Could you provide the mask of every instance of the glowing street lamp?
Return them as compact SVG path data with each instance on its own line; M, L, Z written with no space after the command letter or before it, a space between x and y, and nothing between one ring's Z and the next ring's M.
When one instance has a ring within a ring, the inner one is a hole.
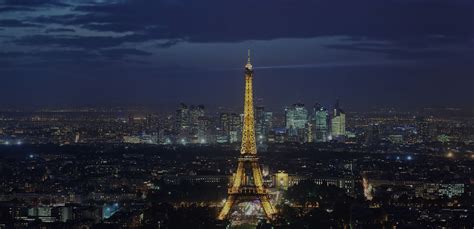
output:
M454 156L455 155L451 152L448 152L446 156L449 158L453 158Z

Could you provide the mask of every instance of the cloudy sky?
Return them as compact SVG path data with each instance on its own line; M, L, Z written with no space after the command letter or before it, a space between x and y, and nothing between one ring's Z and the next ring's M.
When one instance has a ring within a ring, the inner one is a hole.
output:
M344 106L352 109L385 106L412 108L432 106L451 106L474 107L474 0L242 0L238 1L202 0L0 0L0 107L24 106L143 105L158 107L180 103L201 103L211 106L241 106L243 93L243 66L246 60L247 48L251 48L255 70L255 95L261 105L276 107L301 102L311 105L317 101L330 106L338 97Z

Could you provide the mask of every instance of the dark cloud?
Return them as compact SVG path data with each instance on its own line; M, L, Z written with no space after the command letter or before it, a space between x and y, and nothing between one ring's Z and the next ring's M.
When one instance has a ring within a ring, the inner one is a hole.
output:
M18 39L13 42L19 45L34 45L38 46L45 45L50 45L60 47L67 47L80 48L91 49L106 48L118 46L126 42L135 42L143 40L140 35L127 35L118 37L96 36L80 36L72 35L74 36L58 35L51 36L49 35L36 35L32 36L26 36Z
M158 43L158 47L163 48L167 48L177 44L178 43L184 41L183 39L172 39L168 40L164 42L160 42Z
M0 59L12 58L17 57L21 57L26 55L26 53L22 52L0 52Z
M57 23L67 25L75 25L96 31L133 32L141 35L139 40L168 39L174 41L209 42L237 42L247 40L267 40L281 38L304 38L339 35L397 42L412 46L427 45L434 41L433 36L444 37L437 42L465 42L472 38L474 25L473 14L474 2L461 0L448 1L436 0L375 1L371 0L352 1L348 0L322 1L306 0L298 1L276 0L225 2L216 0L200 1L183 0L179 1L161 1L134 0L132 1L111 1L107 3L77 6L75 10L84 14L52 16L44 16L34 20L45 23Z
M21 58L39 58L39 60L44 60L42 59L51 60L74 61L85 60L91 60L96 59L101 56L96 53L91 52L82 50L53 50L49 51L29 52L0 52L0 59Z
M8 7L0 7L0 13L3 12L22 11L34 11L34 9L26 7L10 6L6 6Z
M436 47L432 47L420 44L420 47L414 48L405 45L395 44L370 43L366 42L361 42L363 43L339 44L334 44L326 45L328 48L345 50L367 52L371 52L378 53L387 54L387 57L395 59L421 59L444 58L474 58L474 43L469 43L461 50L457 50L450 47L442 47L444 46Z
M372 39L389 40L394 40L406 43L422 43L430 36L439 35L463 41L472 37L474 24L473 17L474 2L470 1L443 1L439 0L419 1L374 1L370 0L352 1L348 0L322 1L305 0L299 1L276 0L225 2L216 0L202 1L156 1L134 0L121 3L77 7L77 10L88 14L74 18L68 23L77 23L99 31L112 31L121 32L129 30L144 33L156 39L180 39L201 42L226 42L248 40L262 40L293 37L298 38L339 35L368 37ZM101 25L90 25L95 22Z
M67 1L61 0L1 0L0 3L1 4L8 6L29 6L33 7L40 6L69 6L69 4L65 3Z
M52 29L48 29L44 32L49 33L67 32L75 32L75 30L70 28L50 28Z
M127 57L134 56L147 56L151 55L151 53L136 49L105 49L94 51L90 51L81 49L83 50L52 50L48 51L26 52L0 52L0 60L11 60L15 58L29 58L29 61L25 62L20 62L19 65L22 66L21 63L26 63L26 66L31 66L32 63L36 66L41 66L37 64L43 64L48 63L49 66L52 63L62 65L66 63L75 64L82 62L97 62L97 64L103 64L110 61L115 61L123 59Z
M9 75L0 86L0 94L29 99L12 85L29 85L26 91L36 91L37 95L51 91L51 82L73 98L87 99L82 90L77 90L76 84L86 88L93 86L97 95L103 95L103 89L108 88L110 96L120 100L124 98L148 99L153 98L203 100L227 101L228 97L214 95L232 93L236 95L234 101L240 102L241 78L229 76L241 76L241 69L210 72L208 68L228 68L236 63L235 58L244 41L265 53L265 63L255 65L258 76L256 83L264 96L288 104L301 97L345 97L350 99L383 103L386 98L399 103L401 93L408 99L426 96L426 101L455 101L459 98L469 98L473 78L474 0L333 0L329 1L313 0L245 0L237 1L201 0L0 0L0 41L7 51L0 51L0 76ZM213 95L207 88L217 88ZM372 93L369 99L364 98L368 92ZM218 64L231 63L225 66Z
M132 31L141 31L145 28L141 25L122 23L105 23L101 24L95 23L90 23L84 24L78 23L82 26L81 27L92 30L101 31L125 32ZM83 21L83 19L77 19L77 21L71 21L70 24L75 24L81 21Z
M8 19L3 19L5 20L0 20L0 27L41 27L41 25L37 24L30 23L26 22L23 22L18 20Z
M151 53L136 49L107 49L101 51L101 54L109 58L116 59L121 59L127 56L149 56L153 54Z

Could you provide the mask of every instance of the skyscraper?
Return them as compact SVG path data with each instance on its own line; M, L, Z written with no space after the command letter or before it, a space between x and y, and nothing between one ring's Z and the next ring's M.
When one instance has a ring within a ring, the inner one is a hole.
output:
M240 115L235 113L221 113L220 116L220 125L221 135L225 135L227 138L229 142L233 142L238 141L239 138L241 133L242 121Z
M308 112L304 105L305 104L297 103L290 106L292 107L287 107L285 110L285 117L286 127L287 131L290 136L295 136L299 134L297 133L303 132L304 135L304 130L308 121Z
M345 112L341 109L339 105L339 101L337 101L335 106L333 112L331 119L331 134L333 139L338 138L345 137L346 133L346 129L345 124L346 120L345 119Z
M205 108L202 104L197 106L191 105L189 111L189 121L191 140L194 143L201 143L205 138L205 133L203 123L203 119L205 115Z
M199 125L200 120L205 114L205 109L204 105L200 105L196 106L192 105L189 110L189 125L190 125L192 129L196 129Z
M179 107L176 111L175 124L175 131L176 135L181 141L185 141L189 140L193 143L197 143L202 140L201 138L206 134L202 131L203 129L202 120L204 119L205 113L205 106L201 105L196 106L192 105L188 107L185 103L181 103Z
M266 141L268 136L267 136L269 132L272 128L272 124L273 114L274 113L265 111L264 107L255 107L255 123L256 133L257 143L261 144L262 143Z
M315 142L326 142L328 138L328 112L324 107L317 103L314 107L313 112L314 110L314 126L315 132L314 130L315 139L314 137Z
M264 114L264 134L267 136L272 129L273 127L273 113L271 112L266 111Z
M179 108L176 111L176 118L175 129L178 134L182 134L186 132L189 127L189 110L186 104L182 103L181 103Z
M313 142L314 139L313 134L313 124L311 122L307 122L305 130L305 135L304 142Z
M260 143L264 137L265 133L265 112L264 107L258 106L257 106L255 108L255 127L257 142Z

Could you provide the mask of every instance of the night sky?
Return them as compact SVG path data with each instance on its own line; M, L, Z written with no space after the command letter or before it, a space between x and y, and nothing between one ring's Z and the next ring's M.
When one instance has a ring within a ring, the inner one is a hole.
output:
M19 0L0 0L0 107L33 107L50 106L143 105L157 107L176 106L180 102L218 106L243 106L243 67L246 61L247 48L251 48L255 73L255 96L261 106L279 107L297 102L312 105L318 101L325 105L332 105L338 97L343 106L352 109L393 106L403 108L414 108L434 106L474 107L474 1L468 0L246 0L235 1L207 0Z

